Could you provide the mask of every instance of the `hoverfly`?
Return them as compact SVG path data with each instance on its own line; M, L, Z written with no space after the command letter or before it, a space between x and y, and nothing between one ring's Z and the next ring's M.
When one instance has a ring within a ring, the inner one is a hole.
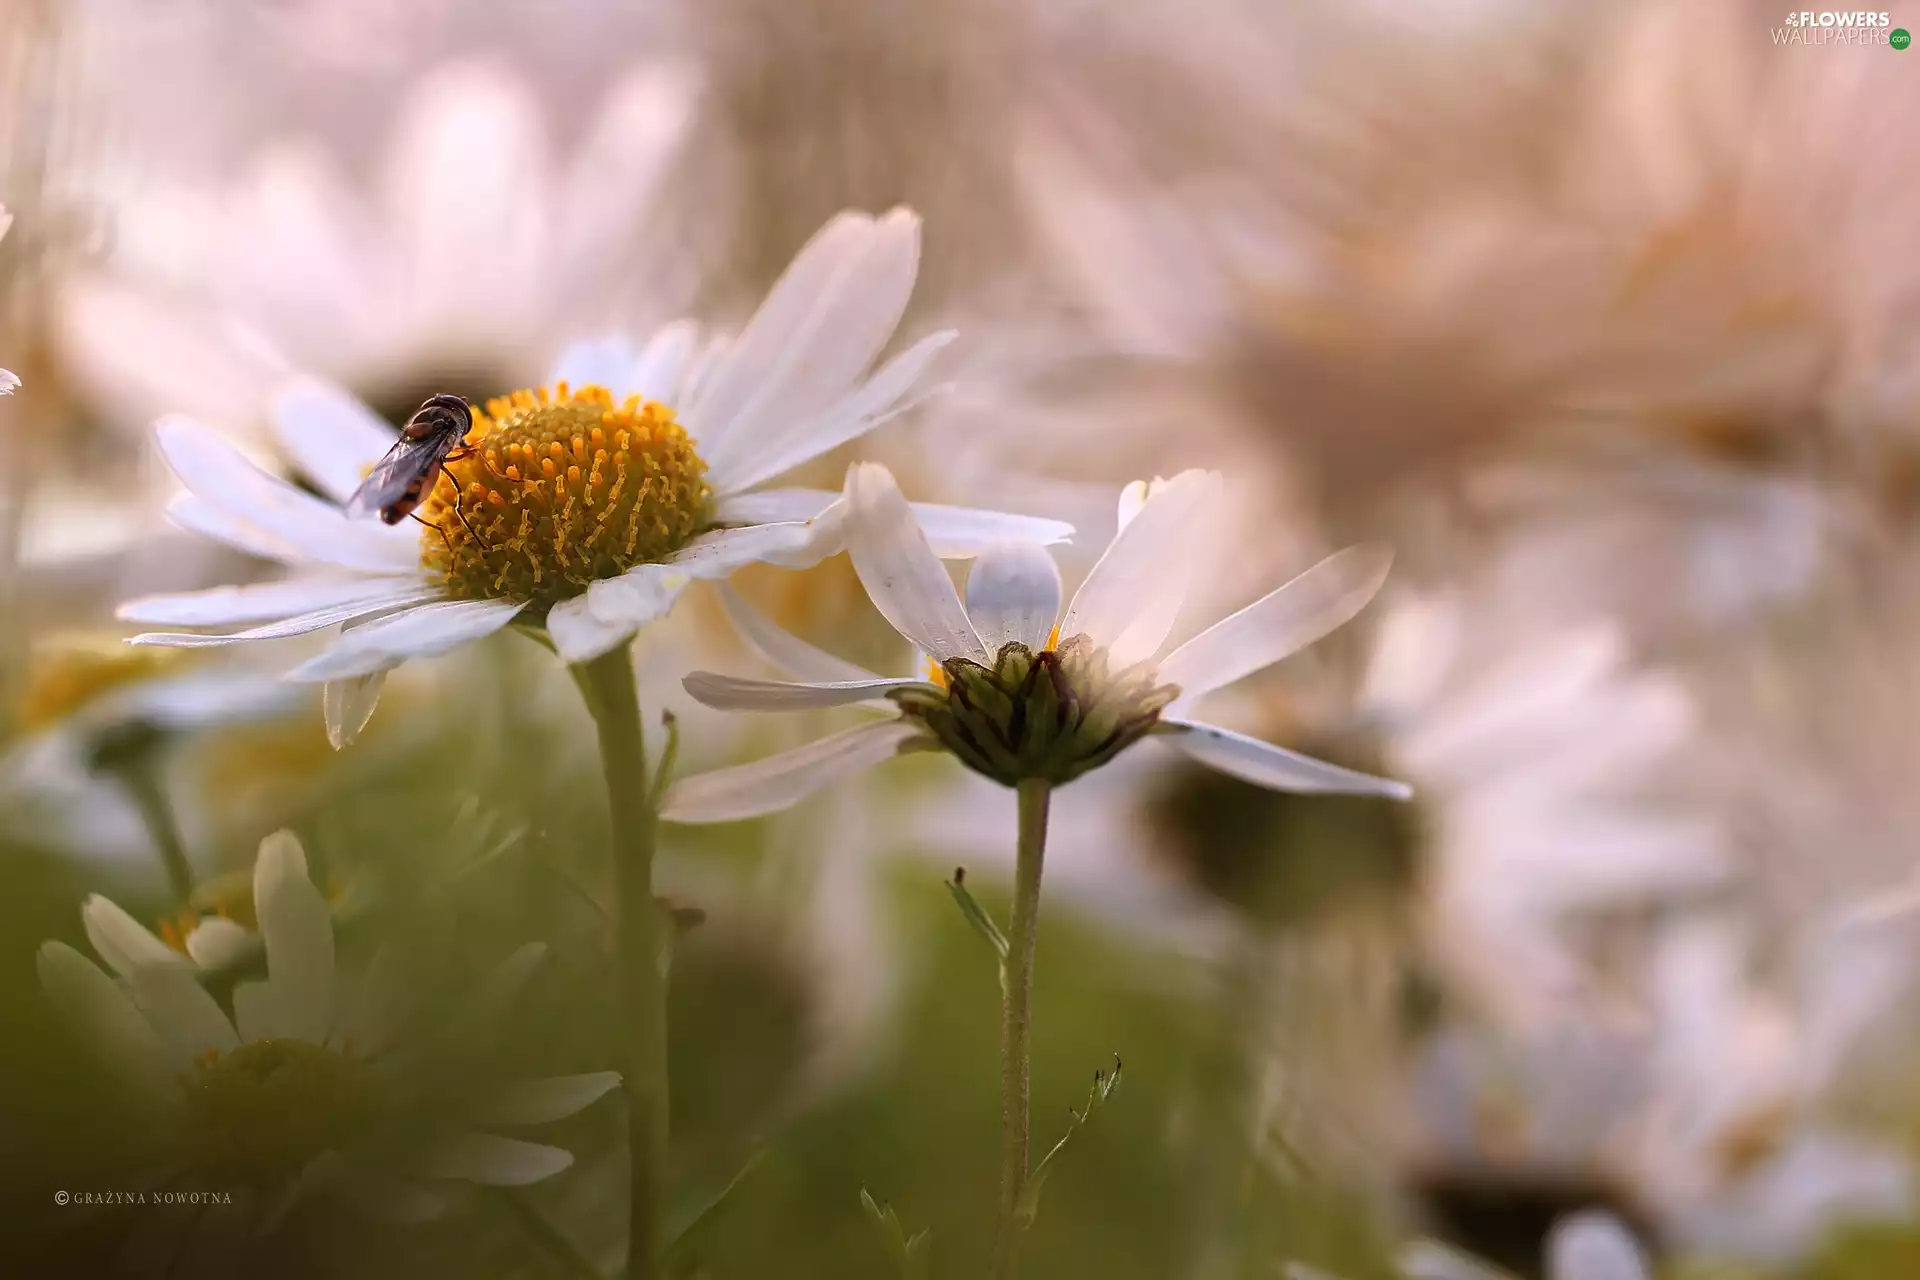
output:
M344 511L351 518L377 512L385 524L393 525L413 514L432 489L446 462L468 456L473 450L463 442L472 425L471 409L464 398L451 394L437 394L425 401L403 427L399 438L349 498ZM465 526L466 521L457 504L452 509ZM468 534L479 540L469 525Z

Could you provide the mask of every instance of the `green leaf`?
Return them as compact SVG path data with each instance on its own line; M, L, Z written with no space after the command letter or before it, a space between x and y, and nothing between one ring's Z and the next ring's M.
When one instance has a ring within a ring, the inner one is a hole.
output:
M770 1148L763 1145L755 1150L720 1192L700 1207L672 1236L661 1255L661 1272L668 1277L683 1277L697 1274L697 1253L700 1243L737 1205L739 1192L763 1162Z
M930 1233L927 1229L908 1236L891 1205L882 1208L866 1189L862 1187L860 1194L862 1206L879 1235L895 1276L900 1280L926 1280L930 1275Z
M1017 1219L1022 1229L1029 1227L1037 1215L1039 1196L1044 1182L1053 1170L1056 1160L1074 1137L1116 1090L1121 1076L1122 1064L1117 1054L1111 1071L1096 1071L1092 1088L1083 1111L1069 1111L1071 1120L1066 1132L1033 1169L1021 1189L1015 1211Z
M1009 942L992 918L965 887L965 867L956 868L953 878L946 885L969 924L994 950L998 961L1004 965L1009 953Z

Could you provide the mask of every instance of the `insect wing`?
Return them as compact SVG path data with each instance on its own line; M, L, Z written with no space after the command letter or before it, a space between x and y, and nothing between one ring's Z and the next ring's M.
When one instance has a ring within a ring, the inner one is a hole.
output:
M451 444L442 433L419 439L401 438L373 469L348 500L344 511L350 517L359 517L383 511L404 499L417 482L439 465Z

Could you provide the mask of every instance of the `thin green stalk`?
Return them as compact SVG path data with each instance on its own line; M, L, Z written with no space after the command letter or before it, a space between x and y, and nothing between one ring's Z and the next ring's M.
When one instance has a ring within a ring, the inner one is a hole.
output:
M176 901L183 906L189 902L194 888L194 879L174 810L160 779L158 753L149 751L135 758L130 758L113 769L114 775L138 809L167 875Z
M493 1198L504 1207L522 1229L529 1240L539 1248L544 1256L556 1263L562 1272L574 1280L602 1280L600 1270L543 1213L516 1188L489 1188Z
M664 977L662 970L661 923L652 884L657 822L657 798L648 766L630 652L624 647L570 668L596 723L611 814L615 964L622 1011L622 1073L628 1108L630 1171L628 1280L648 1280L658 1274L668 1158L668 1092Z
M1028 1172L1029 1132L1029 1089L1032 987L1041 885L1051 786L1045 781L1029 779L1018 784L1018 837L1016 871L1005 968L1002 1032L1002 1125L1000 1197L993 1277L1003 1280L1013 1275L1019 1236L1023 1228L1020 1203Z

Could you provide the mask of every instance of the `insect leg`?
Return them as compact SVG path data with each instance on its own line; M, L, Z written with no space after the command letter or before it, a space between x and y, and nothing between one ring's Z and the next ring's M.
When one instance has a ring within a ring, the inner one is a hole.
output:
M469 458L477 457L483 466L497 478L511 482L507 476L496 468L479 445L463 443L446 455L445 461L449 462L465 460Z
M457 502L450 507L470 536L485 549L491 550L490 544L471 526Z
M454 554L450 539L443 527L436 523L427 521L415 512L409 512L408 516L426 527L433 529L442 537L450 557Z

